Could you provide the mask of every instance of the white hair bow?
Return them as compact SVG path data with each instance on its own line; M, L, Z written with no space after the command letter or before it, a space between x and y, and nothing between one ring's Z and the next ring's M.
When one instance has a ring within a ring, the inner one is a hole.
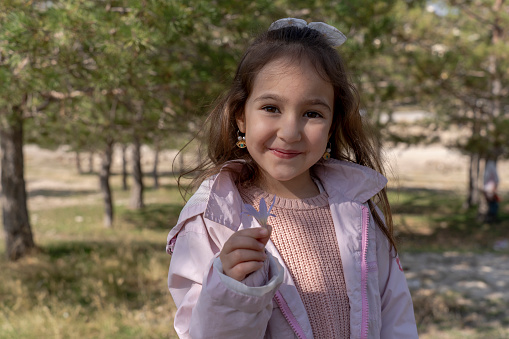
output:
M269 28L269 31L292 26L300 28L308 27L308 28L316 30L321 33L332 47L337 47L343 44L347 39L345 35L340 31L336 28L323 22L312 22L308 24L305 20L296 18L284 18L276 21L271 24Z

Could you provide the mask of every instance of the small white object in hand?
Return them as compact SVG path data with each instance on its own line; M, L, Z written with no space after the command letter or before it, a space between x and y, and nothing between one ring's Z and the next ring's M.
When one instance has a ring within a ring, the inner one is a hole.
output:
M241 212L243 213L252 216L259 222L261 226L266 227L267 227L267 221L269 216L275 217L275 215L270 213L275 203L276 196L275 195L271 205L267 210L267 205L264 199L265 198L261 198L258 211L256 208L249 204L244 204L245 211Z

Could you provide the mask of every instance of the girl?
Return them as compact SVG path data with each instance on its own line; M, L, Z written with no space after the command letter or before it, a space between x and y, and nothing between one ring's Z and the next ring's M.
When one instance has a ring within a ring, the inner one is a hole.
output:
M335 49L346 40L343 34L329 25L288 18L277 21L249 47L240 62L231 89L211 113L208 149L210 159L199 179L203 183L182 210L178 223L168 235L167 252L172 254L168 282L177 310L174 319L177 334L183 338L416 338L417 334L411 299L394 243L391 217L380 159L365 131L359 111L359 98ZM379 203L385 213L386 224L375 203ZM267 211L266 202L273 203Z

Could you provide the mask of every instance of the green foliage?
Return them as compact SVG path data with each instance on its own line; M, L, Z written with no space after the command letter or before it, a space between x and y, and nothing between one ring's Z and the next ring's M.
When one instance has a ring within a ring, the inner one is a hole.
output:
M509 79L506 70L509 65L507 42L508 36L509 17L505 14L509 8L507 4L500 2L500 8L495 8L495 1L438 1L429 3L438 5L440 10L430 11L431 7L414 9L408 13L407 21L397 31L401 41L401 47L406 55L406 69L409 73L416 98L420 104L438 115L437 121L442 129L449 129L457 126L470 129L471 133L469 138L464 138L451 145L469 153L480 153L482 157L492 155L509 156L509 142L506 123L509 119L509 113L506 108Z
M381 119L382 114L390 114L396 106L415 103L443 116L438 120L443 128L460 123L475 129L472 139L459 142L455 145L469 152L476 151L481 143L500 148L507 143L506 113L493 114L490 107L497 101L502 108L507 96L507 75L509 44L505 44L507 21L504 10L495 11L491 1L400 1L396 0L328 1L254 1L249 3L224 0L211 2L198 0L176 1L113 1L106 3L89 0L75 0L36 4L19 1L5 1L0 6L0 106L4 112L11 105L21 104L27 94L27 115L35 121L29 128L28 139L46 144L68 143L77 149L97 148L105 137L128 143L135 134L146 142L169 140L168 136L196 131L214 98L227 88L241 54L253 34L265 29L275 19L286 16L296 16L315 21L322 20L336 26L348 36L348 43L340 48L361 90L364 108L374 121L385 139L401 142L401 137L389 130ZM503 30L499 42L494 42L493 33L494 22ZM35 109L49 100L54 103L41 112ZM500 81L502 90L493 93L494 79ZM419 142L424 137L417 137L408 142ZM440 11L429 11L432 4ZM59 92L61 96L50 95L51 91ZM496 69L489 68L494 59Z
M55 69L51 63L52 56L50 36L44 21L45 17L43 13L31 10L30 5L20 1L8 1L0 3L0 110L5 113L8 107L20 105L23 100L23 96L28 92L36 91L44 89L53 89L55 85L54 76ZM48 81L41 79L46 77Z

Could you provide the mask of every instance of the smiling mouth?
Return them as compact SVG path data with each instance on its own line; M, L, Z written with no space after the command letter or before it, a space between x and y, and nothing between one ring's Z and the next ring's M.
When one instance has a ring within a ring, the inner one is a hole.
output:
M301 154L302 154L302 152L290 150L276 149L268 149L272 152L271 153L280 158L284 159L288 159L293 158Z

